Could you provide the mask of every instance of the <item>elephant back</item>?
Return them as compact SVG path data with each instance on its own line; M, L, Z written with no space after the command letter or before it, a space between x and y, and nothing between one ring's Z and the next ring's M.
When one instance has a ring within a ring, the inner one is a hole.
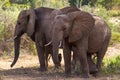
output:
M71 6L73 7L65 7L61 9L60 9L63 15L64 14L65 14L76 11L80 11L80 9L76 7L75 7Z

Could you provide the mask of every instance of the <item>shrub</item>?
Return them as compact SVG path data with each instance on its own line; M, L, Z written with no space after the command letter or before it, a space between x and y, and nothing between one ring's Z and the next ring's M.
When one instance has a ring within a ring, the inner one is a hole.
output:
M120 10L109 10L108 12L110 16L117 17L115 16L120 16Z
M112 34L110 44L113 44L120 43L120 33L116 32L112 32Z
M110 17L108 11L105 9L107 8L105 8L100 5L99 5L95 8L95 12L94 13L98 16L102 18L106 21L108 21Z
M14 29L17 18L18 15L20 11L26 8L29 8L24 6L25 5L10 4L8 0L2 0L1 2L0 0L1 5L0 6L0 13L1 11L0 16L0 45L4 45L5 46L1 46L0 49L0 51L1 49L3 53L4 51L4 54L10 54L12 52L13 48L13 37ZM12 47L7 47L10 46Z
M101 5L105 7L107 9L111 9L115 6L119 6L120 5L120 1L118 0L97 0L96 3L96 5ZM119 10L119 9L118 8L118 10Z
M90 7L90 5L83 5L85 6L81 6L81 9L84 11L92 13L93 8Z
M4 37L4 28L3 24L5 23L1 22L0 23L0 41L3 41Z
M82 6L81 9L88 12L93 13L93 14L98 16L106 20L108 20L110 17L108 11L105 9L107 8L105 8L100 5L94 7L90 7L89 5L87 6Z
M105 59L103 63L104 63L103 70L104 73L107 74L116 74L120 73L120 54L119 56L110 58L111 59Z

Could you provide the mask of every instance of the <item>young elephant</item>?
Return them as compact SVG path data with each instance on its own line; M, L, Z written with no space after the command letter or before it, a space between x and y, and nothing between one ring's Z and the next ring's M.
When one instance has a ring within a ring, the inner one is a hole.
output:
M53 27L52 34L53 32L52 41L51 40L53 47L53 56L56 56L58 52L59 44L62 39L63 41L63 50L64 56L65 68L65 72L68 76L71 72L71 51L73 46L76 50L77 50L79 59L80 61L83 74L83 77L89 77L89 68L87 60L88 41L90 32L93 30L94 23L94 19L93 19L92 15L89 14L89 13L81 11L74 11L76 12L72 12L65 15L60 15L56 16L53 22Z

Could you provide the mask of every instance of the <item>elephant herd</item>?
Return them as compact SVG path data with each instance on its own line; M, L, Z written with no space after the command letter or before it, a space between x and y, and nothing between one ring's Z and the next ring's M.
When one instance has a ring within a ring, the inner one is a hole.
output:
M98 76L101 71L101 64L106 51L111 37L111 31L106 22L101 18L84 11L82 11L79 9L75 7L67 7L60 9L55 9L44 7L38 7L40 8L25 10L21 11L19 14L15 28L14 37L14 52L15 54L14 59L11 65L11 67L13 67L17 61L19 57L20 47L20 40L21 36L25 33L35 42L38 55L38 57L40 65L40 71L46 71L48 66L48 55L51 54L55 67L55 69L60 67L61 59L61 54L58 54L59 46L62 41L63 54L64 58L65 70L65 74L70 76L71 72L71 64L73 61L75 65L77 60L78 61L79 61L81 65L80 67L82 71L82 76L86 78L89 78L90 74L95 75L93 76ZM92 60L94 55L95 54L97 58L96 63ZM73 59L71 62L71 51L73 51Z

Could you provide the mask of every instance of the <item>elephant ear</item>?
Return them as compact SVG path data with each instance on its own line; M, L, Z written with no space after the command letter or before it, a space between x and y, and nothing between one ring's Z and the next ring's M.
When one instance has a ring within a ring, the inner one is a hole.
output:
M90 31L93 29L94 24L94 20L90 14L86 12L80 11L74 11L76 12L69 13L68 16L70 18L71 22L71 30L69 36L69 42L74 42L78 40L82 39L82 37L88 36Z
M71 30L69 36L69 42L73 42L79 40L81 38L82 34L79 28L80 28L78 24L77 17L76 13L74 12L70 13L69 12L68 17L71 19L69 19L71 23Z
M32 9L29 10L28 9L26 13L28 17L28 20L27 31L26 31L28 35L28 36L32 36L33 32L34 34L35 26L35 17L36 19L35 11Z

